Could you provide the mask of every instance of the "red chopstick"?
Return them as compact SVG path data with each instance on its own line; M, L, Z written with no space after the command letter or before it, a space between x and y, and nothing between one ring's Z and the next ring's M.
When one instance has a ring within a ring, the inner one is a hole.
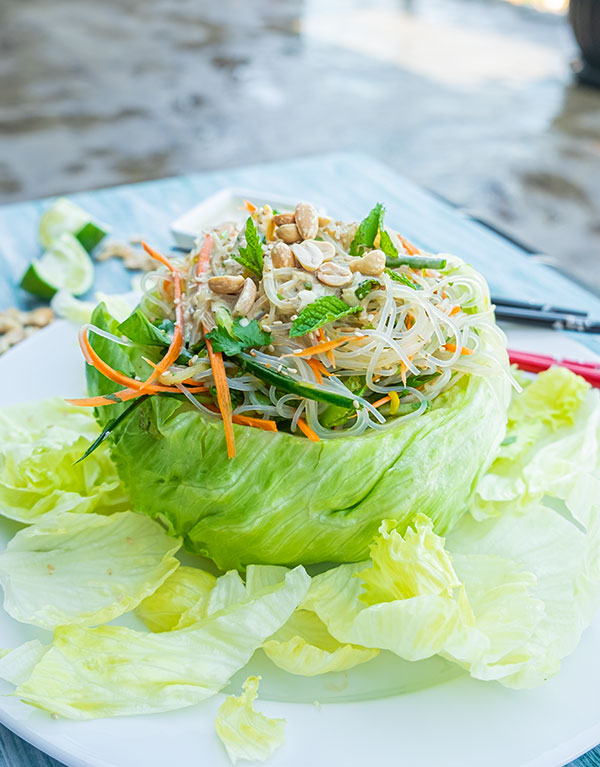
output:
M511 364L515 364L520 368L529 372L540 372L547 369L553 365L562 366L581 376L594 386L600 388L600 363L592 362L581 362L569 360L559 360L550 356L542 355L508 349L508 353Z

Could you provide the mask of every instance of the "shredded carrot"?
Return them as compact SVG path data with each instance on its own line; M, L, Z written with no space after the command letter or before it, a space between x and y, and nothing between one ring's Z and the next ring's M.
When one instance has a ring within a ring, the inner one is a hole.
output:
M406 374L408 369L407 366L403 360L401 360L400 366L401 378L404 385L405 387L406 385Z
M324 343L328 340L324 332L322 327L318 329L318 337L320 343ZM332 350L328 350L327 355L328 359L332 367L336 366L335 365L335 361Z
M450 352L455 352L457 348L455 344L451 343L447 343L443 345L445 349ZM461 349L461 355L468 355L473 354L473 350L463 346Z
M101 395L93 397L77 399L67 399L66 401L76 406L99 407L125 402L143 395L145 393L137 389L126 388L109 395ZM153 385L147 392L153 394L165 392L177 394L181 392L175 387ZM191 393L204 393L208 391L208 388L204 386L191 386L186 389Z
M181 383L187 386L192 386L196 387L197 391L209 391L209 387L200 384L196 381L192 378L181 381ZM141 359L149 365L155 369L159 366L158 365L146 357L142 355ZM175 385L164 384L170 388L175 389Z
M282 355L282 358L289 357L308 357L314 355L328 352L346 343L354 337L349 336L341 336L340 338L333 340L322 342L315 345L295 352Z
M276 432L278 431L276 422L272 420L256 418L243 415L234 415L232 419L234 423L260 429L271 432Z
M257 209L255 205L249 201L245 199L244 204L244 205L246 209L250 214L254 213Z
M297 422L299 428L309 440L316 442L320 441L320 438L313 429L310 428L304 419L299 418Z
M115 370L100 358L91 345L88 336L88 329L86 327L80 331L79 340L86 361L95 368L108 379L123 386L137 390L141 390L142 382L129 377L119 371Z
M183 314L181 280L179 273L170 261L159 253L151 248L145 242L141 242L142 246L147 253L153 258L167 267L173 276L174 294L174 299L176 318L174 333L169 347L165 355L154 370L142 385L140 391L147 391L150 385L157 379L176 361L180 354L183 344Z
M230 393L227 381L225 368L223 362L222 353L213 351L212 343L210 339L206 337L206 343L213 375L216 390L218 406L223 420L227 447L228 456L230 459L235 457L235 438L233 430L232 409Z
M206 236L199 254L196 272L197 276L208 271L210 264L210 256L212 248L213 239L211 235Z
M377 408L389 401L390 401L390 397L391 396L387 395L373 403L373 406Z
M407 329L407 330L411 328L412 328L415 323L415 319L413 315L409 312L407 312L405 321L405 325Z
M317 383L322 384L323 380L321 372L320 367L323 367L321 363L317 360L313 359L308 359L307 361L313 372L315 379Z
M405 238L402 235L398 234L398 237L402 243L405 249L409 254L414 255L421 253L418 248L412 244Z
M449 311L449 316L452 316L460 312L461 310L460 306L454 306L450 312Z

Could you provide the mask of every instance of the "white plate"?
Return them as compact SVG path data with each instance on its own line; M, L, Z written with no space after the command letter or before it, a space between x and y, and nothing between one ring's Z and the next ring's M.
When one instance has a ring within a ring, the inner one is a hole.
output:
M287 718L286 742L268 764L272 767L323 767L338 764L353 767L398 763L418 767L441 765L448 767L557 767L600 743L600 659L600 622L598 618L585 633L575 653L564 661L560 675L534 691L510 691L497 684L477 682L440 659L410 664L387 653L349 672L308 679L287 675L274 668L259 650L251 664L234 678L231 686L237 693L249 670L263 674L260 706L268 715ZM230 763L214 732L214 719L222 694L191 708L164 714L80 722L56 720L10 697L0 697L0 722L47 753L72 767L129 767L133 764L155 767L171 764L225 767ZM51 396L75 396L84 393L83 365L71 326L58 321L0 358L0 401L4 406ZM13 647L36 636L48 641L51 635L16 622L0 611L0 647ZM554 333L552 338L554 354L593 360L595 355ZM0 523L0 548L13 536L17 526L5 520ZM12 691L8 684L0 687L0 695ZM39 370L45 371L42 385Z
M277 210L294 210L297 201L247 189L231 188L225 188L205 199L200 203L177 218L171 225L170 229L173 236L178 245L184 248L192 248L196 239L204 228L211 226L216 222L232 221L239 225L243 223L249 215L244 204L247 199L259 208L267 204Z

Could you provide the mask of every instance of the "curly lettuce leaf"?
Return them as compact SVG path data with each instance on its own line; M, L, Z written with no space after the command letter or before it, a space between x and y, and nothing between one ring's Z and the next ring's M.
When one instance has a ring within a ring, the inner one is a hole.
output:
M285 623L306 594L311 580L302 567L287 572L280 581L257 594L229 606L186 628L158 633L143 632L116 625L87 628L73 625L56 628L52 646L34 668L29 678L16 689L15 694L24 701L52 713L74 719L89 719L109 716L141 714L172 710L195 704L222 689L233 675L246 664L256 649Z
M322 621L313 611L299 608L291 617L288 622L263 644L262 649L274 664L289 673L305 676L313 676L333 672L344 671L369 660L377 655L380 650L361 647L347 643L343 644L333 638Z
M215 576L208 572L195 567L181 566L171 574L157 590L141 602L136 609L136 614L152 632L169 631L176 627L182 616L186 611L202 602L206 602L216 582Z
M143 599L155 591L179 565L174 555L182 543L168 536L158 524L144 515L128 511L106 516L94 514L78 515L67 513L49 516L17 533L0 556L0 582L4 590L4 609L16 620L49 629L66 624L92 625L107 622L132 609Z
M128 499L105 445L82 464L73 465L100 431L90 411L73 406L59 399L50 399L39 402L13 406L0 410L0 514L15 520L30 524L49 512L64 512L119 511L129 507Z
M258 693L258 687L261 677L251 676L243 684L243 693L238 697L229 695L219 708L215 722L215 729L224 746L231 761L234 766L240 758L253 761L265 761L284 741L285 719L270 718L255 710L253 705Z
M594 390L581 378L564 368L554 367L540 374L532 381L523 380L524 392L513 398L509 411L507 438L491 468L478 484L471 508L473 515L480 519L490 516L498 516L508 510L523 509L547 496L564 501L572 514L585 523L589 515L593 501L600 497L600 392Z
M35 666L41 659L48 649L48 646L43 645L39 640L35 639L26 642L13 650L9 650L4 652L0 651L0 678L14 685L18 685L25 681L29 678Z

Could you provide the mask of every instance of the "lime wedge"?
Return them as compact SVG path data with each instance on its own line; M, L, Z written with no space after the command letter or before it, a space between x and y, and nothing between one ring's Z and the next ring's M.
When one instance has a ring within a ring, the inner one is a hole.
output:
M21 287L34 295L47 299L52 297L59 289L63 289L74 295L80 295L86 292L92 286L94 275L93 263L85 249L73 234L63 233L56 238L39 260L34 261L30 264L21 281Z
M54 240L62 234L69 233L75 236L89 253L104 238L106 231L99 223L92 220L89 214L77 205L66 198L58 198L49 209L44 212L40 220L39 231L39 238L43 247L49 248Z

